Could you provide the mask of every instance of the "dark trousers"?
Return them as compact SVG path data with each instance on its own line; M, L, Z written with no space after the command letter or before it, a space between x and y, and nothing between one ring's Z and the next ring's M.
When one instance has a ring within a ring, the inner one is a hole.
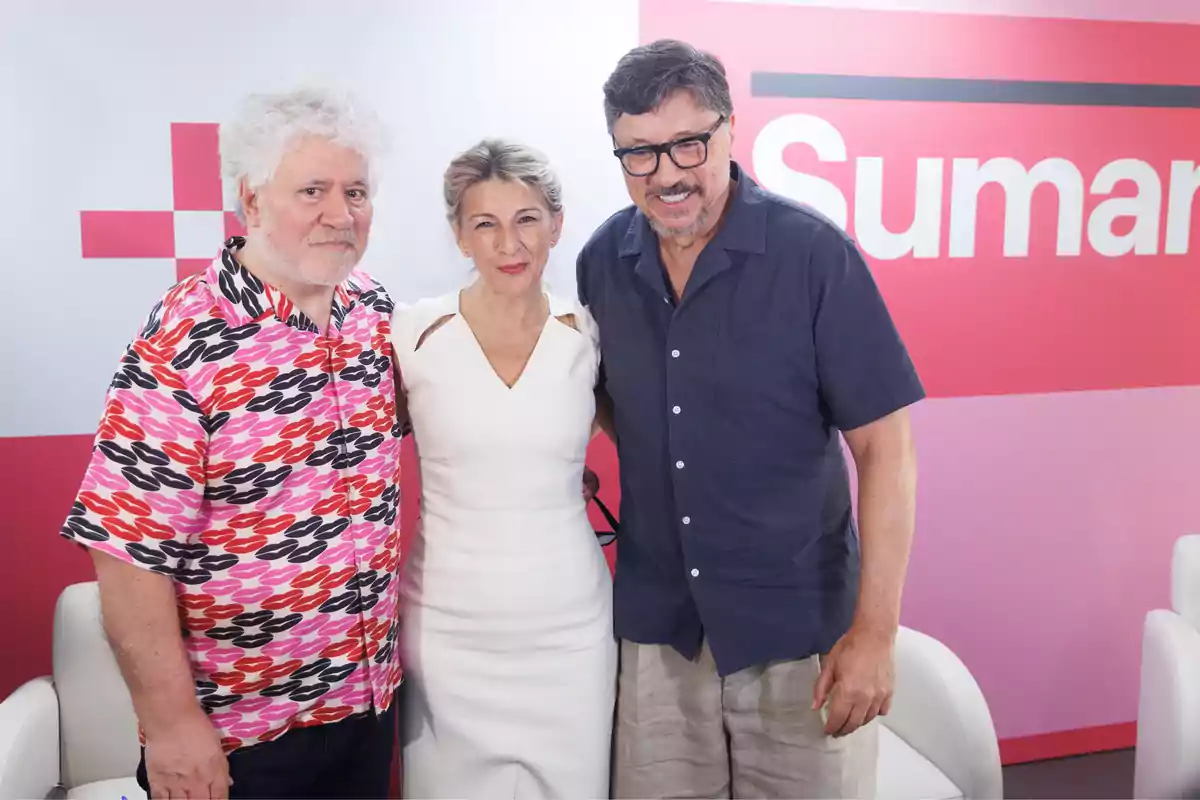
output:
M333 723L291 730L274 740L234 751L228 756L231 779L229 798L251 800L385 800L389 798L393 777L393 764L398 696L387 712L377 717L373 712ZM137 772L137 782L149 794L144 748Z

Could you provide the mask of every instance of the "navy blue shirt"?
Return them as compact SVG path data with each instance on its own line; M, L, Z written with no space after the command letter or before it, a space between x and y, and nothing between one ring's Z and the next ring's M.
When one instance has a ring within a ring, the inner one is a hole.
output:
M924 390L865 262L848 236L819 213L761 189L734 163L731 203L715 236L701 251L678 303L669 287L656 237L643 213L631 205L606 221L582 249L577 266L579 296L598 322L602 355L602 384L613 401L622 494L614 602L616 634L636 642L670 645L692 659L706 637L721 675L774 660L802 658L828 651L848 628L857 599L859 551L847 470L837 431L857 428L922 399Z

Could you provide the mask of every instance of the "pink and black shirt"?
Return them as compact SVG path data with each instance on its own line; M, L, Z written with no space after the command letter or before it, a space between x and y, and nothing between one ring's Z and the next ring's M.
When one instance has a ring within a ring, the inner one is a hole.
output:
M264 284L238 263L235 253L245 242L235 236L206 271L183 280L165 295L125 354L115 376L80 493L62 529L63 536L137 566L173 577L198 697L220 734L227 751L275 738L288 730L388 708L402 676L396 648L400 439L389 329L393 303L381 285L359 271L336 289L330 325L324 334L276 289Z

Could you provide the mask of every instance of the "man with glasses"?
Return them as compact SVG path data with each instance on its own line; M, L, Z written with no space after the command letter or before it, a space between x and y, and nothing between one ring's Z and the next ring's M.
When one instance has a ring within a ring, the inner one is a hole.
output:
M914 521L916 467L907 407L924 397L922 386L862 256L848 237L820 214L761 189L731 157L735 120L725 70L716 58L678 41L660 41L634 49L621 60L603 89L608 126L633 204L597 229L578 258L578 293L599 324L602 348L601 402L612 406L606 429L619 448L622 493L614 610L621 651L613 788L617 797L874 797L877 733L873 719L889 710L893 681L893 646ZM849 445L858 474L859 532L839 432Z

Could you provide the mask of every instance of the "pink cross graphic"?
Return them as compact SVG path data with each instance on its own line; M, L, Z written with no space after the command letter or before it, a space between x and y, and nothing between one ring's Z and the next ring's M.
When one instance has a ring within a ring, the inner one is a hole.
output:
M225 237L244 234L244 229L234 213L224 211L218 140L218 125L211 123L171 123L171 142L173 191L173 211L81 211L82 254L86 258L170 258L175 260L177 280L203 270L218 253Z

